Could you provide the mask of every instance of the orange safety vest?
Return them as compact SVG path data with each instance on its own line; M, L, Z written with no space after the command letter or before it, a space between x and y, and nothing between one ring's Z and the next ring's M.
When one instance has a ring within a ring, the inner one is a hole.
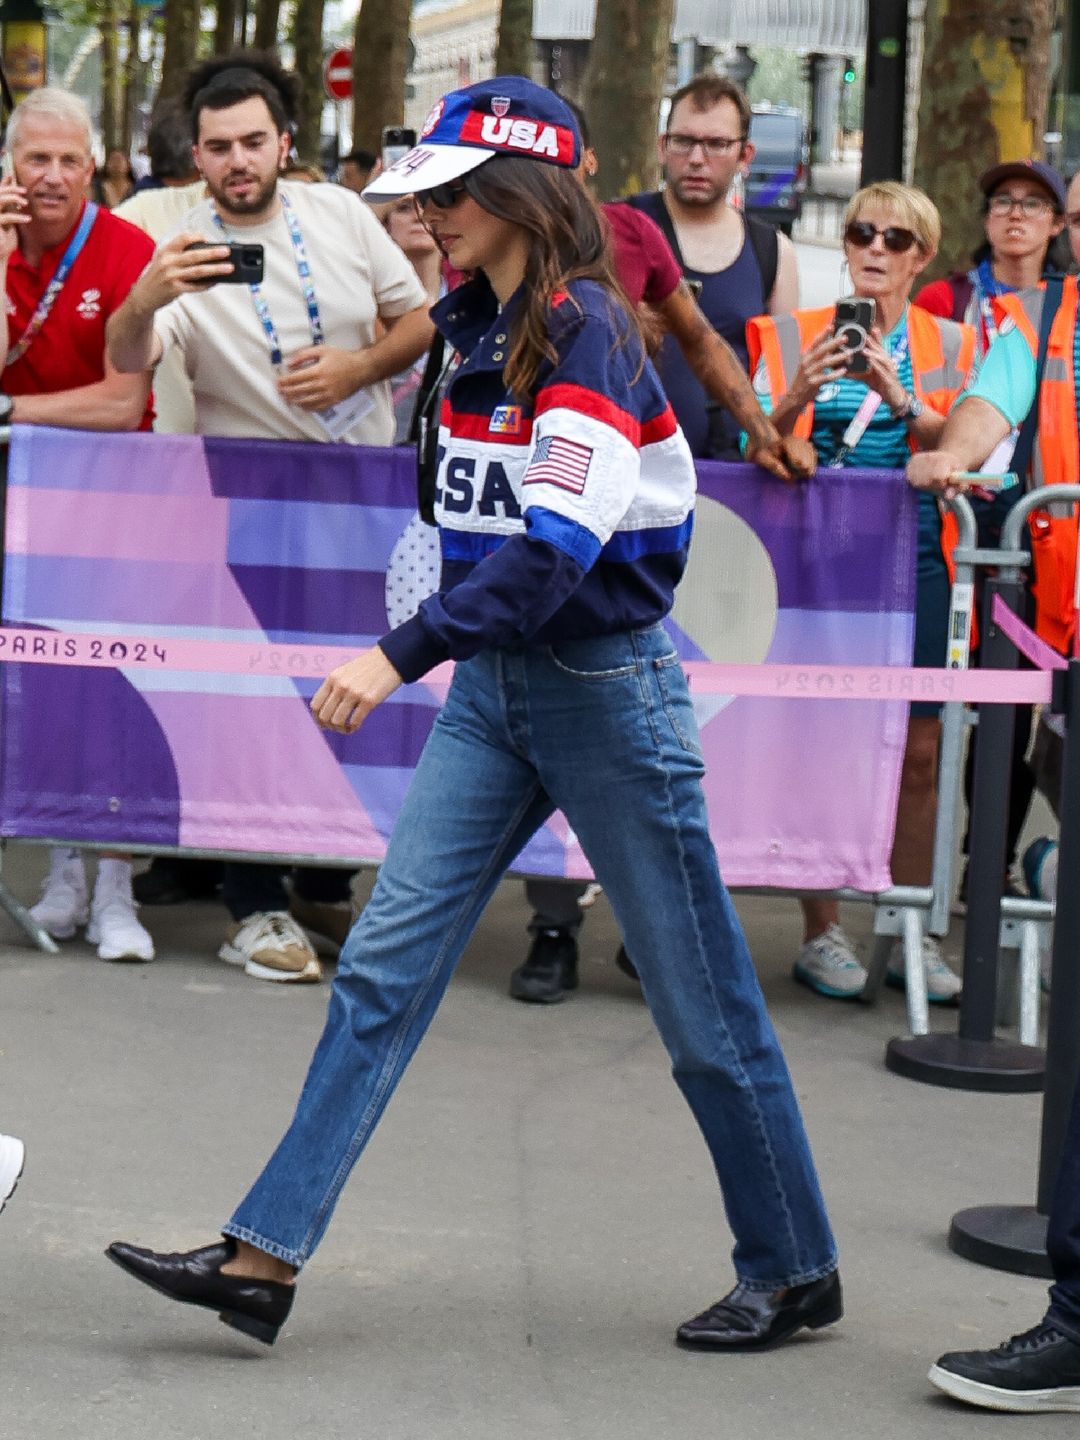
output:
M1077 278L1069 275L1065 280L1060 304L1050 328L1045 368L1038 394L1038 424L1029 487L1076 484L1080 481L1080 444L1074 362L1078 304ZM1076 626L1075 590L1079 523L1074 506L1069 506L1069 515L1054 515L1036 510L1029 518L1037 631L1046 642L1065 655L1069 651ZM1037 362L1045 283L1040 287L998 297L994 303L1001 321L1013 320Z
M908 339L915 394L925 405L945 416L966 385L975 360L977 337L974 327L938 317L910 304L907 310ZM747 322L749 361L755 391L770 394L774 407L791 387L802 353L834 323L834 306L817 309L796 311L788 315L754 317ZM942 549L951 581L956 577L953 556L958 539L958 527L953 515L942 507ZM794 435L808 439L812 431L814 406L811 402L800 414L794 426ZM909 429L908 442L913 452L919 445Z

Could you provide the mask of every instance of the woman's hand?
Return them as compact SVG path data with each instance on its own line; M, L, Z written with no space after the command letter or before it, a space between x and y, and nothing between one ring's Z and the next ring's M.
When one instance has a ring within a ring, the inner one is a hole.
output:
M844 374L852 355L843 338L827 330L802 354L789 393L799 404L800 409L815 400L822 386L838 379Z
M402 678L381 649L377 646L334 670L322 684L311 701L311 708L319 725L342 734L350 734L356 731L372 711L402 685Z
M893 410L903 407L906 397L906 390L900 380L895 362L884 346L880 329L875 324L866 340L863 352L869 364L869 372L860 377L869 388L877 392L888 407Z
M915 488L938 494L947 499L951 499L969 487L970 482L964 478L964 466L956 455L946 450L920 451L911 457L906 468L907 481Z

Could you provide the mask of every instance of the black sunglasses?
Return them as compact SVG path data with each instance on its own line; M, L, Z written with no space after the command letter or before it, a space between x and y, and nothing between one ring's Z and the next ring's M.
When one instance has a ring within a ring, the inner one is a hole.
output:
M440 209L451 209L467 192L467 187L463 179L433 186L415 193L415 203L421 211L429 201Z
M910 230L902 227L892 226L880 229L867 221L852 221L846 226L844 234L847 241L858 248L868 248L873 242L876 236L880 235L887 250L897 254L904 253L917 243L917 236Z

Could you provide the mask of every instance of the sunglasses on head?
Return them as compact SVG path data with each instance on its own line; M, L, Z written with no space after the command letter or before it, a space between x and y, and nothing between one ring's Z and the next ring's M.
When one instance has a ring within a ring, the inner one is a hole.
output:
M417 208L422 210L429 201L438 208L445 209L451 208L468 192L464 180L455 180L416 192L415 197Z
M881 236L886 249L897 254L906 252L917 243L917 236L910 230L902 227L890 226L881 229L866 221L852 221L846 226L844 234L847 241L858 248L868 248L873 242L876 236Z

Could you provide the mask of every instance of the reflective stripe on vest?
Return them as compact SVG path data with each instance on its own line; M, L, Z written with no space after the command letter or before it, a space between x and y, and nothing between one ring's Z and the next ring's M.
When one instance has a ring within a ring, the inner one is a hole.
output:
M1066 277L1061 302L1050 329L1045 368L1039 391L1039 420L1029 488L1080 483L1080 447L1074 367L1078 301L1077 279ZM1075 589L1078 525L1074 506L1048 506L1046 511L1035 512L1030 520L1036 608L1036 628L1041 637L1062 653L1068 653L1076 624ZM999 297L1000 314L1013 320L1037 363L1045 286Z

